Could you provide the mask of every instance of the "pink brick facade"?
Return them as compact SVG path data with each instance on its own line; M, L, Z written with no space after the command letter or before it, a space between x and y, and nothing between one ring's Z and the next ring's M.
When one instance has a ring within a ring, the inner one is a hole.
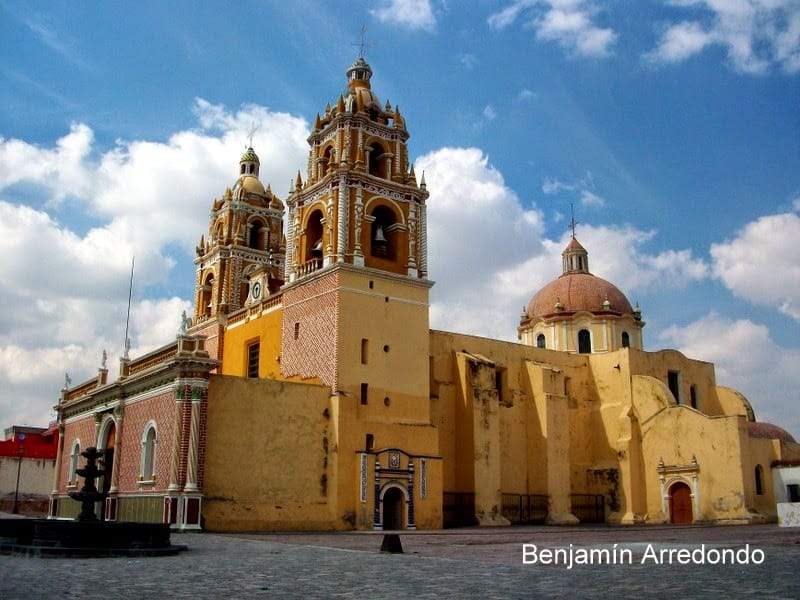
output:
M75 440L79 440L81 451L96 444L95 433L95 420L93 415L88 415L87 417L75 420L64 424L64 438L63 453L57 489L59 493L63 494L67 492L67 486L69 477L70 461L70 456ZM80 464L83 465L84 459L80 457Z
M336 389L337 382L337 328L339 306L337 292L339 285L339 273L335 272L322 276L315 280L288 288L283 292L283 308L281 369L283 376L317 377L324 383Z
M115 457L119 471L119 493L146 492L165 492L169 482L172 448L174 436L176 406L174 392L171 390L152 397L129 404L124 406L120 445ZM156 424L156 442L154 458L155 485L140 485L142 446L142 439L145 427L152 421Z

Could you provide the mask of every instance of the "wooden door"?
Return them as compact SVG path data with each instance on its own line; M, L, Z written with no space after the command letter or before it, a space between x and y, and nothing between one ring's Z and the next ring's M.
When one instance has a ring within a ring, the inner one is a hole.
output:
M679 481L670 488L670 511L671 523L676 524L689 524L693 523L692 503L691 491L688 485Z

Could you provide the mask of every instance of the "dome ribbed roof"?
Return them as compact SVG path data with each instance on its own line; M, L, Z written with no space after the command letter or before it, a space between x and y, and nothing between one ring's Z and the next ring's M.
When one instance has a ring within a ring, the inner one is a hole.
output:
M632 314L633 310L626 296L613 284L601 278L586 272L568 272L543 287L531 300L526 311L528 318L535 319L556 314L573 313L580 311L588 311L594 313ZM607 299L610 304L610 310L605 310L602 306ZM558 302L563 308L557 311L555 307Z
M754 438L773 439L777 439L789 443L796 443L792 435L781 427L766 422L750 421L748 424L749 435Z

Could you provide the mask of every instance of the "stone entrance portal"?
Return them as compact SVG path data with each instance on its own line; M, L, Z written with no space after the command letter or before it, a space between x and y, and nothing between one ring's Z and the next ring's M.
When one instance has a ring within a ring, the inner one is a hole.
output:
M693 522L692 501L691 490L687 484L682 482L676 482L670 488L670 521L674 524L690 524Z

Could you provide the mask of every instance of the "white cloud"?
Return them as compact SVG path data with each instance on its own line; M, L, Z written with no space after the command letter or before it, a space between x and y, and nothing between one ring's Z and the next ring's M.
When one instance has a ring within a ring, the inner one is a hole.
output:
M492 121L497 117L497 113L491 104L485 106L483 111L483 115L488 121Z
M580 197L581 203L584 207L596 207L600 208L606 206L606 200L602 197L588 190L582 190Z
M430 275L437 283L432 292L431 322L433 327L505 339L513 339L520 310L538 289L559 274L561 265L560 255L568 240L567 232L557 240L548 239L544 232L543 215L537 209L525 209L517 195L506 185L502 175L478 148L445 148L420 157L416 163L417 173L424 169L431 196L429 203L429 229ZM707 266L688 250L670 250L650 255L644 246L656 236L654 231L642 231L632 227L580 226L577 234L590 253L590 264L593 272L614 282L627 292L679 287L707 277Z
M198 99L194 108L200 127L175 133L162 143L145 140L119 141L112 149L99 153L93 146L93 133L87 125L77 124L51 147L40 147L17 139L0 139L0 206L0 253L13 259L0 261L0 414L0 421L8 423L43 423L63 382L63 372L68 369L76 383L94 374L102 347L109 349L111 375L115 375L118 352L122 345L131 254L136 254L135 298L131 334L134 355L150 350L174 338L182 310L191 310L190 302L180 298L147 298L147 287L167 280L175 263L171 255L177 246L185 250L188 269L196 240L206 231L210 202L236 180L239 156L252 123L262 124L253 141L261 160L261 179L283 195L294 172L306 160L308 127L303 119L250 104L234 112ZM67 196L77 200L69 205L79 222L89 219L99 224L80 235L59 222L60 201ZM43 210L12 202L18 184L33 188L43 200Z
M765 216L749 223L731 239L711 246L714 274L737 296L745 299L756 305L776 307L783 313L796 320L800 320L800 234L800 216L792 212Z
M585 176L575 181L570 182L566 182L556 178L544 178L541 188L543 193L547 195L553 195L565 192L576 192L575 196L580 200L582 206L589 208L602 208L606 206L607 200L594 191L595 183L591 173L587 172Z
M656 47L645 56L648 60L663 63L677 63L697 54L711 46L718 46L724 49L733 68L740 72L758 74L766 72L773 66L777 66L790 74L800 72L800 4L795 0L672 0L667 3L678 8L690 9L696 18L672 24L664 30Z
M0 138L0 190L19 183L28 182L35 183L44 188L50 202L58 202L69 196L81 197L89 193L92 187L92 181L87 162L94 139L92 130L87 125L75 123L71 127L69 133L58 140L53 148L44 149L20 140Z
M800 373L796 366L800 363L800 350L782 347L773 340L766 326L745 319L731 320L713 312L683 327L674 326L667 329L659 336L663 342L670 344L690 357L715 363L717 383L739 389L751 401L758 420L772 422L790 430L800 439L800 421L796 408L799 399Z
M385 0L380 7L370 10L371 14L381 22L403 26L411 29L433 31L436 25L436 17L430 0Z
M537 99L538 95L530 89L524 88L518 93L516 99L521 102L533 100Z
M612 29L598 26L594 21L600 9L598 3L592 0L516 0L489 17L488 22L492 28L502 29L511 25L523 14L529 15L526 25L534 30L538 39L545 41L553 41L576 55L595 58L608 56L617 38L616 32Z

